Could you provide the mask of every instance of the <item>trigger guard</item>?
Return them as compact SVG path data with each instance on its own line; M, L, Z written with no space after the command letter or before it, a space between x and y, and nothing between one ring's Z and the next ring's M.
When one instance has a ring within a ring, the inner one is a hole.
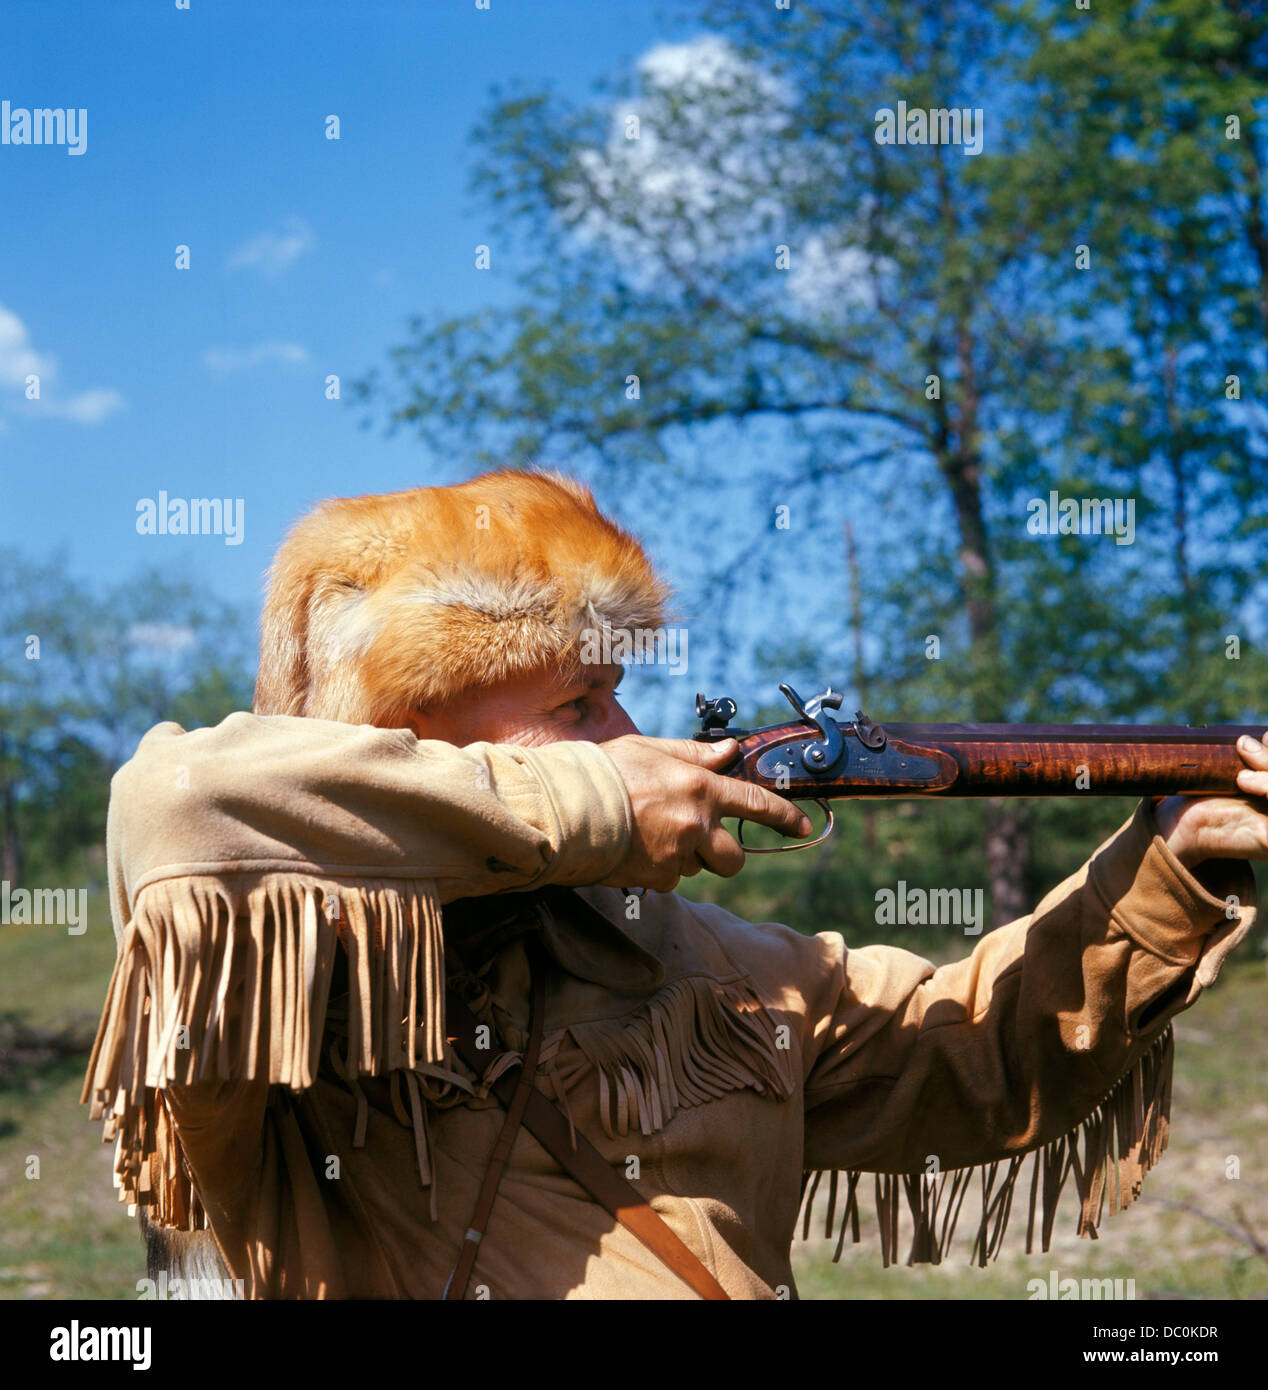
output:
M811 840L797 841L784 845L769 847L751 847L744 844L742 832L745 822L741 817L737 826L737 841L746 854L762 854L792 852L812 848L824 842L834 829L834 815L831 805L821 798L811 798L826 814L827 820L824 830L817 838Z

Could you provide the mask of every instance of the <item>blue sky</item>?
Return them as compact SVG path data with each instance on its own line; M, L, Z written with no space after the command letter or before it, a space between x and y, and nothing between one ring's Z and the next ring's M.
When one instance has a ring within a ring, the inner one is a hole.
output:
M495 0L487 13L466 0L407 5L193 3L188 13L160 3L7 3L0 95L14 106L87 108L87 151L0 145L0 465L3 469L6 541L41 554L64 546L83 574L117 577L157 559L178 568L184 558L228 597L250 599L285 524L319 496L447 482L463 475L461 460L430 461L414 440L361 429L358 408L323 396L328 372L350 383L403 339L406 315L418 311L467 312L508 293L511 261L496 254L491 272L474 269L474 246L497 238L468 192L469 133L495 82L552 82L573 96L669 35L639 9L586 0ZM212 537L138 537L135 502L162 489L174 496L245 497L245 542L234 547ZM25 400L24 381L33 361L41 378L41 401ZM190 270L174 269L177 245L190 246ZM341 139L324 138L327 115L340 117Z
M79 157L58 146L0 146L0 541L35 557L66 553L71 570L84 578L116 581L157 565L256 610L264 570L287 525L320 498L456 481L472 471L463 458L432 459L411 434L362 428L362 409L324 396L328 374L348 385L405 340L412 313L464 314L514 295L514 253L469 191L470 134L495 84L549 85L582 102L597 79L622 74L658 46L702 38L701 26L662 19L659 5L605 0L476 0L287 0L191 0L188 12L168 0L5 0L0 99L15 107L86 108L87 150ZM827 552L807 549L800 529L775 535L768 550L798 600L824 595L837 664L815 674L841 685L849 648L843 617L845 587L837 524ZM696 682L754 687L747 662L695 626L689 679L661 681L641 713L640 681L627 681L632 711L650 728L682 730ZM245 540L232 546L216 536L138 536L137 502L160 495L244 499ZM865 574L889 541L890 497L867 497L866 479L818 503L856 517ZM696 561L688 523L683 535L643 534L654 556L685 593L684 616L700 617L691 600ZM738 553L770 519L750 503L714 517ZM777 435L726 442L737 479L782 444ZM492 270L475 269L475 246L494 247ZM26 400L26 378L39 374L41 400ZM189 246L190 269L175 269L177 246ZM340 118L340 140L324 138L329 115Z
M409 432L387 438L380 410L371 429L346 387L405 339L411 313L463 314L514 296L514 252L469 190L472 130L497 84L549 85L582 102L598 79L628 72L649 50L702 37L701 25L672 25L658 9L603 0L496 0L483 12L470 0L385 4L192 0L188 12L161 1L5 0L6 44L0 52L0 98L11 106L87 109L87 150L77 157L61 147L0 145L0 542L40 558L63 553L76 576L114 582L158 566L257 612L265 569L287 526L319 498L458 481L473 471L463 458L432 458ZM693 688L733 679L735 656L696 645L685 680L648 667L626 683L626 704L645 729L679 733L690 725ZM232 546L215 536L137 535L137 502L167 497L244 499L244 541ZM689 540L643 533L655 561L690 594L694 558ZM335 373L345 385L343 401L325 399L325 378ZM492 270L475 269L475 247L494 246ZM25 398L30 372L40 375L40 401ZM340 139L325 138L329 115L339 116ZM180 245L189 247L189 270L175 268Z

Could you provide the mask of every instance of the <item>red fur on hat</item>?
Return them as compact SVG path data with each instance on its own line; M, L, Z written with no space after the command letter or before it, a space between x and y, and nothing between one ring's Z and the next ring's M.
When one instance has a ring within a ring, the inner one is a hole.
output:
M585 631L633 631L659 628L668 594L637 541L600 513L588 488L557 474L507 471L486 474L461 485L324 501L292 528L273 560L262 621L261 658L255 693L256 713L301 715L365 724L393 724L404 711L442 704L464 690L489 685L546 665L573 662Z

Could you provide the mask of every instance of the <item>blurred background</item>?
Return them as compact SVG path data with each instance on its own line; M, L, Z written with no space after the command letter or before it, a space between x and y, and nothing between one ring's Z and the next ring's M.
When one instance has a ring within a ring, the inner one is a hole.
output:
M781 679L808 694L830 683L877 720L1268 722L1266 464L1268 7L1256 0L1107 0L994 6L975 0L810 0L633 6L597 0L175 5L8 0L0 95L12 107L86 110L84 150L0 142L0 875L9 886L88 890L88 930L0 923L0 1298L136 1297L141 1241L110 1187L110 1152L77 1099L115 948L104 890L104 825L110 775L153 723L210 724L251 703L262 575L286 528L319 498L459 481L489 466L553 466L584 478L673 580L690 640L687 668L640 667L621 692L645 733L689 733L696 688L738 699L741 724L779 717ZM1137 1298L1268 1296L1265 936L1259 931L1196 1010L1180 1018L1171 1148L1136 1206L1081 1243L1068 1206L1052 1254L1025 1257L1018 1228L991 1270L968 1267L969 1233L943 1267L881 1270L874 1228L836 1266L814 1239L795 1255L803 1297L1018 1298L1048 1273L1134 1278ZM1133 810L1130 802L1074 801L847 806L823 851L751 862L739 879L685 885L750 917L902 946L941 963L973 948L958 928L877 926L876 891L898 885L982 889L989 928L1027 912ZM880 111L973 112L978 144L878 143ZM1037 531L1037 504L1115 498L1131 536ZM220 534L157 534L144 519L176 499L221 499Z

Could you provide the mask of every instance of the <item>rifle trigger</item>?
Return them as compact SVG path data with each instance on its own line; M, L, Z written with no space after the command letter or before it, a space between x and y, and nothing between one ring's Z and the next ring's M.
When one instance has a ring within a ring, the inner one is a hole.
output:
M745 821L741 818L737 826L737 839L746 854L762 854L792 852L817 846L825 841L831 834L834 828L834 815L831 805L821 798L813 798L814 802L826 813L827 822L821 834L813 840L793 842L771 847L751 847L744 844L742 830Z

